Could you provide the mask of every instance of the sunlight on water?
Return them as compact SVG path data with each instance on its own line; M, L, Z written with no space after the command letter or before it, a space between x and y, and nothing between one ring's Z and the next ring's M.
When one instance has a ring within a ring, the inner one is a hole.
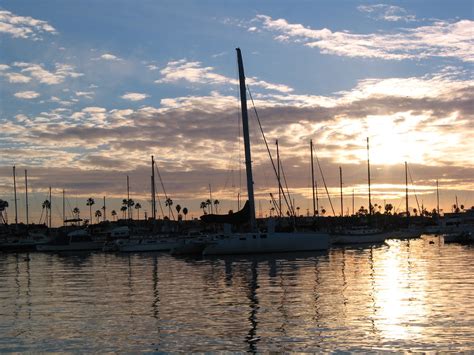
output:
M421 239L406 241L391 240L383 245L360 248L337 248L325 253L223 257L203 259L175 258L165 254L60 254L0 254L0 349L6 351L68 351L95 352L118 351L256 351L387 350L474 350L474 280L474 248L460 245L445 245L436 238L426 237Z

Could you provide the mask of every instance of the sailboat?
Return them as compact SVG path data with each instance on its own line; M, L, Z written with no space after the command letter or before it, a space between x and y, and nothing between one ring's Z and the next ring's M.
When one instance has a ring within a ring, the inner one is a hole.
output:
M327 250L329 247L329 236L327 233L313 232L274 232L271 227L267 232L258 231L255 214L255 202L254 197L250 142L245 79L242 57L240 49L236 48L239 74L242 122L245 153L247 182L248 204L248 214L250 225L250 231L242 233L227 233L221 236L217 236L208 242L202 253L204 255L237 254L266 253L274 253L304 251Z

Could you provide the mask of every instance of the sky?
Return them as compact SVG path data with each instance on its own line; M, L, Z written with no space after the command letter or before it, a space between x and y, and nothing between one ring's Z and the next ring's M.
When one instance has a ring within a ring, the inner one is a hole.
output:
M126 175L130 177L131 197L150 215L150 155L154 155L168 197L190 211L187 218L200 216L199 204L210 197L220 200L219 211L237 210L238 195L245 195L244 157L240 126L238 80L235 47L242 49L246 78L255 104L249 103L257 216L269 214L271 194L277 194L277 184L255 116L257 111L271 151L275 155L275 140L279 139L281 160L291 195L303 215L312 209L309 142L312 138L336 214L340 212L339 191L339 166L343 176L344 213L352 213L352 193L356 211L361 205L368 206L367 191L366 140L369 136L373 204L392 203L399 212L404 209L405 180L404 161L409 162L410 208L436 208L436 179L440 188L441 208L449 212L456 199L467 207L474 205L474 84L472 72L474 59L474 3L470 1L159 1L44 1L0 0L0 199L9 201L8 219L13 220L13 188L12 167L16 165L20 222L25 220L24 169L28 170L31 220L38 220L49 186L53 189L53 219L60 224L62 189L66 191L68 211L77 206L85 217L89 216L86 198L93 197L99 210L106 195L109 211L120 208L120 201L126 197ZM332 215L319 168L315 168L321 205ZM161 201L164 194L158 181Z

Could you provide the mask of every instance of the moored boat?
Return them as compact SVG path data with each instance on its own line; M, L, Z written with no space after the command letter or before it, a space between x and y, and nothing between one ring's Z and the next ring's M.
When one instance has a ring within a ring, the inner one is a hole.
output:
M85 230L80 229L71 232L54 237L50 242L45 244L37 245L36 249L39 251L48 252L73 251L90 251L101 250L104 243L103 241L95 239Z

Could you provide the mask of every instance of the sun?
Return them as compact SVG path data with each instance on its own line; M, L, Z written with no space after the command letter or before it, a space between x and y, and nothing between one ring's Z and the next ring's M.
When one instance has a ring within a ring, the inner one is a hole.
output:
M396 116L370 116L366 118L367 130L367 134L370 144L370 160L372 164L379 165L391 165L402 164L406 161L413 163L419 163L423 162L423 158L426 147L420 142L423 142L422 135L413 129L412 125L419 121L419 118L411 116L405 117L398 115Z

